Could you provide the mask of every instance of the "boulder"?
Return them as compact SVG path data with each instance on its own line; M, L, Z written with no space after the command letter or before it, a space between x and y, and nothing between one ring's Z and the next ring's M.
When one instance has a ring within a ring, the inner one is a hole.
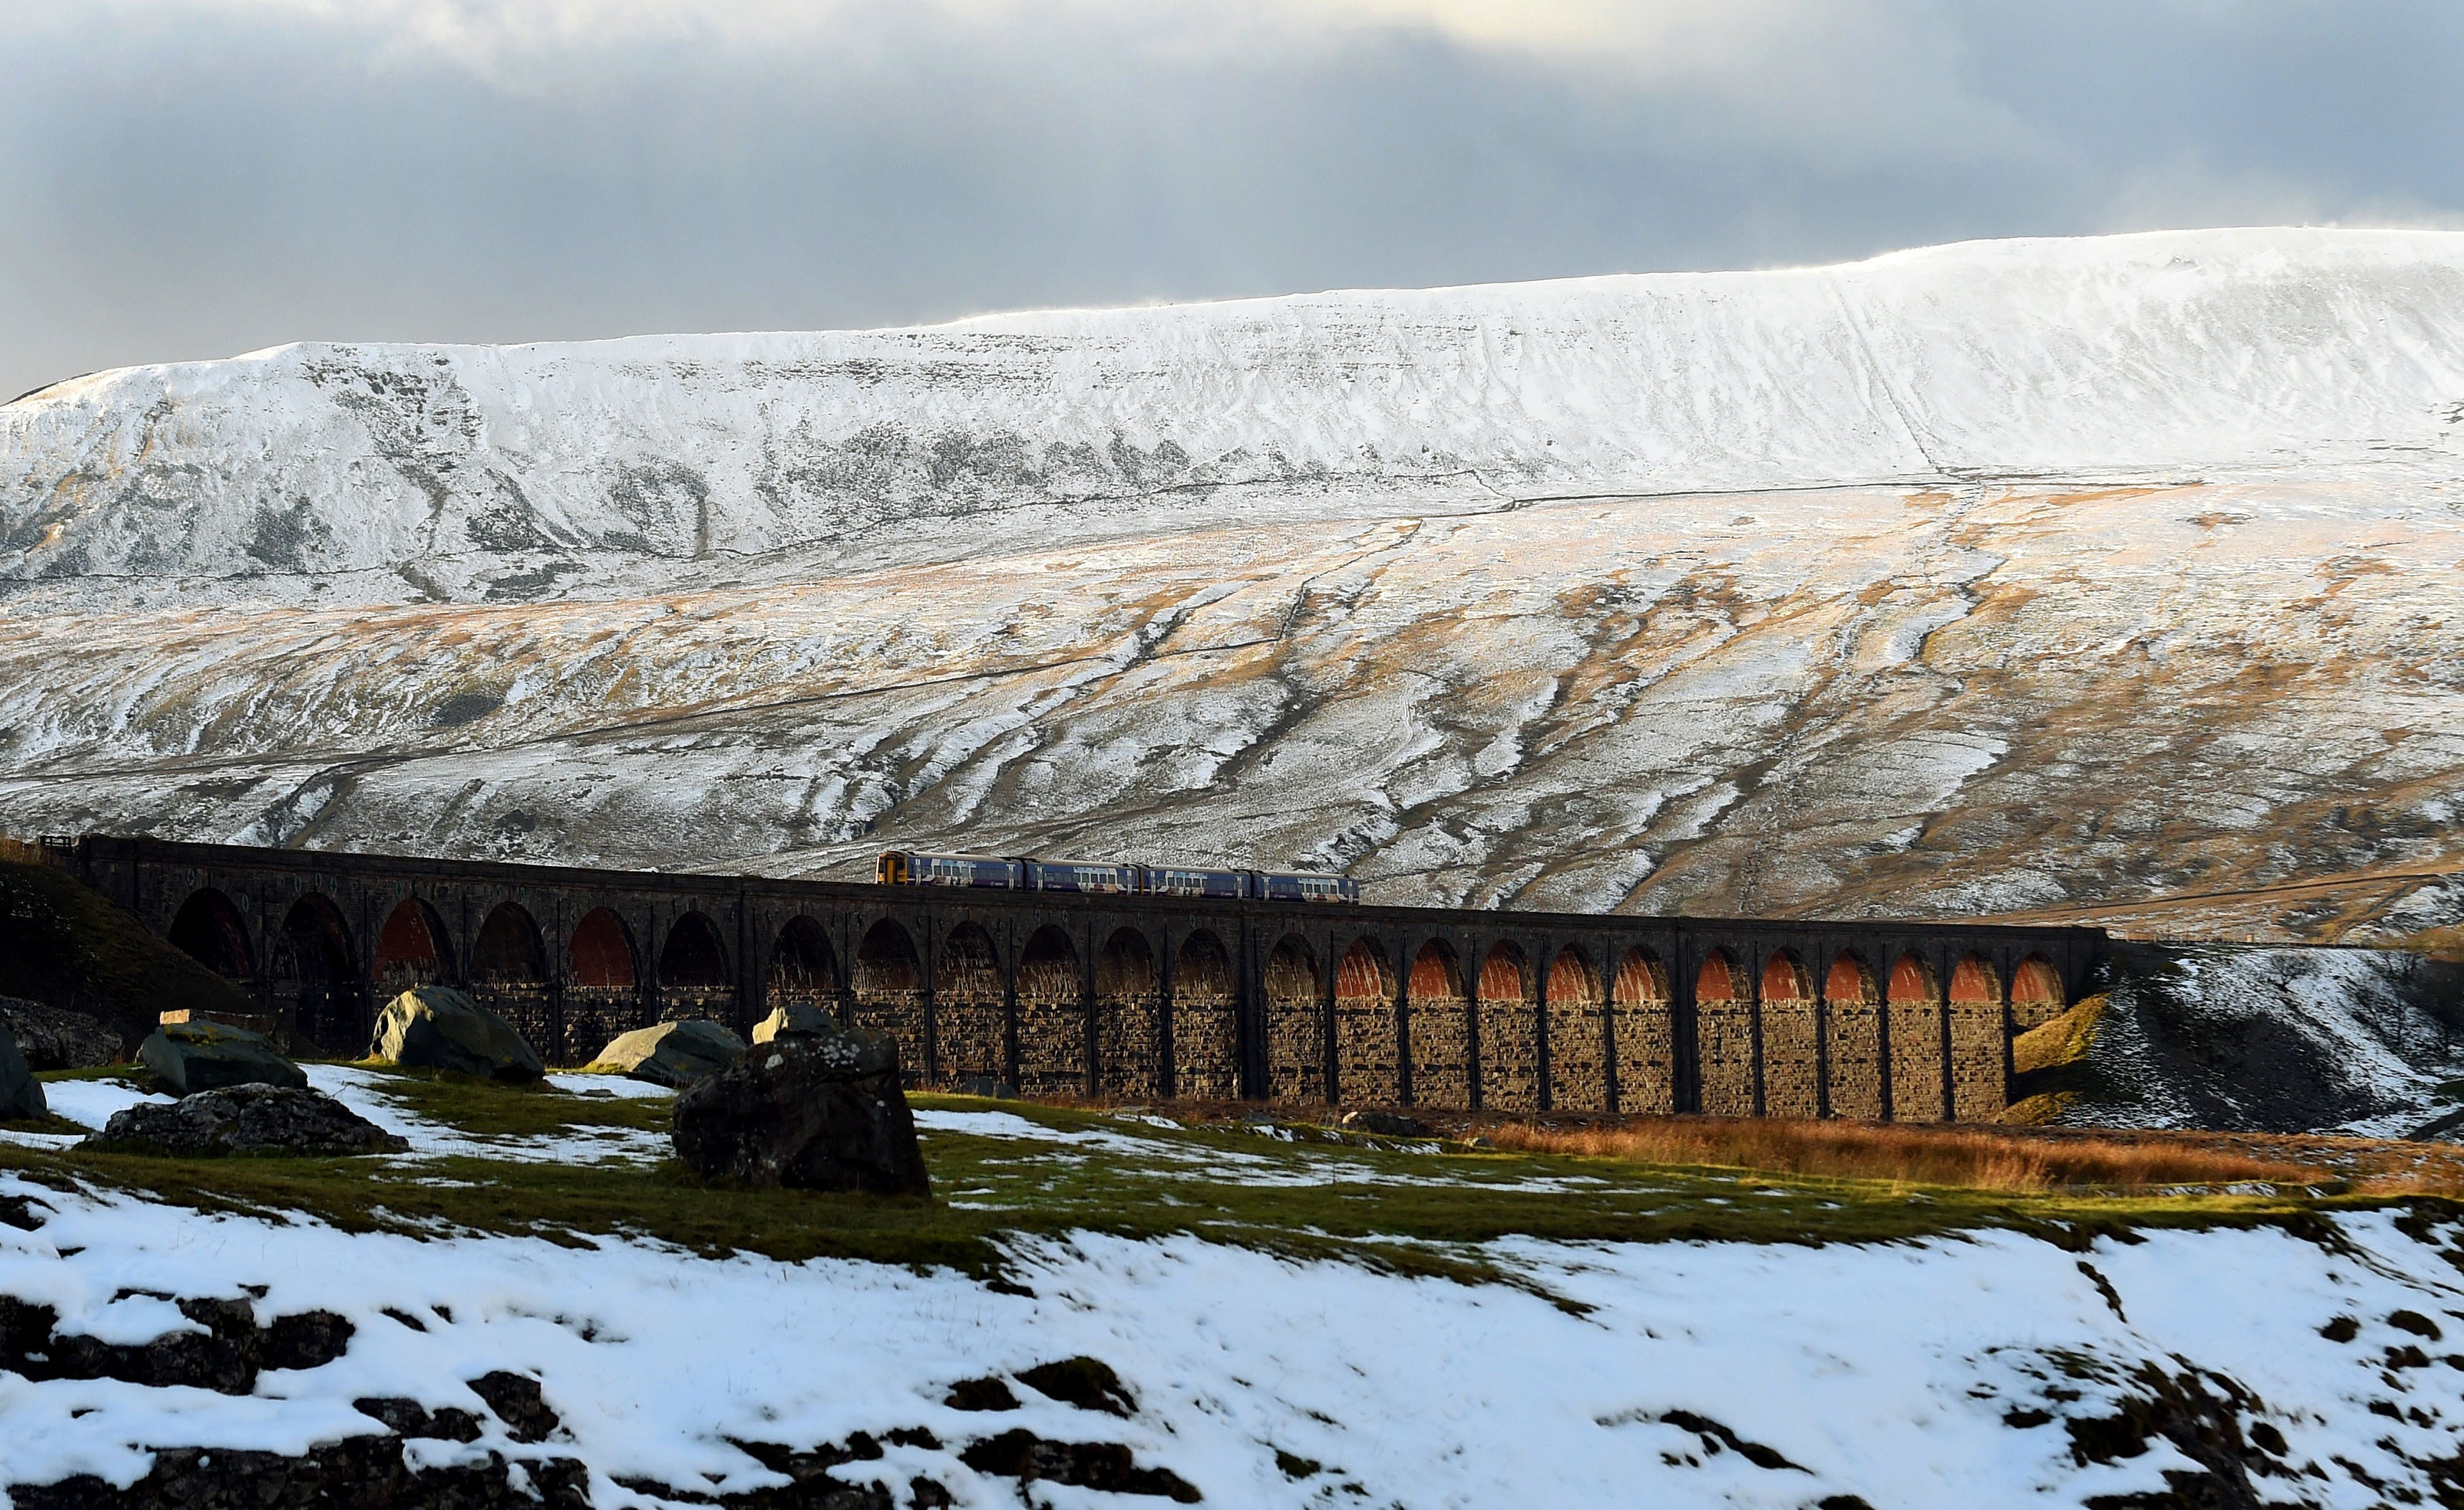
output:
M48 1116L48 1104L40 1082L36 1080L12 1035L5 1025L0 1025L0 1120L39 1120Z
M733 1067L681 1092L674 1110L673 1136L680 1162L700 1177L733 1183L923 1196L931 1193L913 1126L900 1084L896 1044L880 1035L833 1029L825 1034L792 1034L757 1048Z
M1370 1109L1347 1113L1338 1124L1344 1129L1387 1136L1412 1137L1426 1136L1432 1132L1430 1126L1415 1118L1397 1113Z
M0 1026L11 1034L30 1066L37 1071L97 1067L116 1061L125 1046L121 1037L94 1016L21 997L0 996Z
M387 1004L377 1020L367 1058L403 1066L440 1069L503 1081L527 1082L539 1080L545 1072L539 1057L506 1019L452 987L425 986L404 992Z
M588 1069L624 1075L652 1083L682 1088L731 1067L746 1054L745 1042L726 1027L709 1020L663 1022L621 1035L607 1044Z
M246 1083L194 1093L172 1103L143 1103L113 1114L101 1132L86 1139L79 1148L105 1150L133 1148L180 1155L257 1154L345 1155L405 1150L407 1141L368 1122L330 1096L309 1088Z
M260 1033L198 1018L189 1021L164 1023L140 1046L138 1059L179 1096L242 1084L305 1087L306 1075Z
M752 1039L755 1044L769 1043L781 1038L810 1037L835 1035L843 1030L837 1019L825 1007L804 1002L790 1002L778 1007L753 1030Z

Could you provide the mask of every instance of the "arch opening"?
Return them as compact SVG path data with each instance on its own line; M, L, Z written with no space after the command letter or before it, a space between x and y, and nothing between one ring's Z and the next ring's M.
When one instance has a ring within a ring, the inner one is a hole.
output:
M1953 970L1948 990L1950 1113L1958 1121L1987 1120L1999 1113L2008 1103L2010 1049L2009 1020L2000 974L1992 961L1973 952L1962 957Z
M723 942L715 922L699 910L689 910L671 923L659 959L659 982L663 991L677 990L698 993L723 989L729 984L730 974Z
M1880 996L1873 973L1859 953L1844 950L1833 957L1825 973L1823 989L1828 1109L1832 1116L1869 1121L1884 1118L1888 1105Z
M245 920L231 899L216 887L201 887L185 900L175 915L167 941L211 971L235 983L245 985L255 977L255 961Z
M566 945L568 977L562 1005L562 1040L555 1057L564 1062L589 1062L615 1037L643 1025L640 958L631 930L615 910L602 906L589 911L578 922Z
M1617 1112L1660 1115L1672 1113L1677 1106L1675 1023L1667 970L1653 951L1630 948L1620 958L1611 989Z
M634 993L639 983L638 956L630 930L614 910L602 907L589 912L578 923L568 945L569 977L574 988L591 992Z
M951 927L935 962L933 1001L935 1078L969 1093L983 1094L1010 1085L1003 976L995 942L981 925L969 920Z
M1331 1088L1327 1084L1327 1023L1315 953L1301 936L1287 933L1271 951L1264 973L1267 1045L1268 1095L1274 1099L1316 1103L1327 1102Z
M550 1061L571 1061L572 1055L563 1051L565 1035L550 989L546 953L540 933L530 912L510 900L492 908L473 941L468 981L473 994L516 1028L524 1040L542 1050ZM588 1045L581 1051L589 1054L597 1045Z
M347 925L338 905L321 893L308 892L297 898L287 911L277 936L272 986L277 999L289 1002L293 1030L309 1041L302 1053L348 1045L355 1050L367 1037L365 1003Z
M853 989L847 1014L853 1025L890 1037L897 1045L903 1083L922 1084L928 1071L925 1051L927 1030L923 968L914 943L907 930L894 920L885 918L872 924L858 946L853 964Z
M417 986L442 983L451 979L451 950L441 917L426 900L413 896L405 898L392 908L380 931L373 973L385 998Z
M1334 1020L1336 1072L1331 1097L1344 1104L1397 1104L1401 1096L1401 1058L1396 973L1378 940L1366 934L1352 940L1336 968Z
M1478 995L1475 1011L1475 1105L1510 1110L1537 1110L1540 1105L1540 1027L1532 992L1532 970L1521 948L1508 939L1492 945L1483 959L1478 975Z
M1155 951L1137 929L1115 929L1094 956L1094 996L1096 1000L1095 1083L1107 1096L1163 1096L1172 1077L1163 1043L1163 977L1155 967Z
M1472 1009L1461 966L1453 950L1441 940L1428 939L1414 952L1406 982L1405 1029L1409 1058L1408 1101L1415 1105L1459 1109L1470 1107L1473 1051Z
M1792 950L1776 949L1766 956L1760 978L1759 1043L1761 1066L1760 1113L1773 1117L1809 1118L1820 1116L1824 1108L1820 1015L1810 971Z
M1171 1039L1175 1091L1177 1095L1204 1099L1229 1099L1240 1095L1241 1061L1235 980L1229 952L1212 932L1199 929L1183 939L1177 953L1172 981Z
M1938 1122L1947 1118L1949 1105L1945 1012L1933 968L1912 950L1902 953L1895 962L1885 990L1891 1115L1893 1121Z
M1145 1098L1168 1094L1169 1066L1165 1041L1166 1022L1156 954L1143 933L1126 926L1111 932L1096 959L1097 1023L1096 1041L1097 1081L1103 1094L1130 1098Z
M835 953L821 924L809 915L799 914L784 922L773 946L767 979L767 997L774 1007L793 1002L826 1006L836 995L837 971Z
M1545 1102L1551 1110L1602 1111L1610 1108L1608 1015L1603 1011L1597 979L1588 957L1576 946L1561 948L1549 966L1545 994L1547 1000Z
M2013 975L2011 996L2014 1028L2023 1033L2061 1015L2069 1006L2060 972L2043 954L2031 954L2021 961Z
M1018 969L1020 1067L1021 1090L1029 1096L1092 1094L1092 1028L1078 952L1069 937L1056 926L1038 929L1026 941Z
M527 910L510 900L494 908L484 920L473 944L471 973L473 984L490 987L526 987L546 985L548 974L545 952L539 928Z
M1709 1115L1750 1116L1757 1112L1753 1005L1749 990L1749 977L1733 955L1716 947L1703 960L1695 975L1694 1047L1700 1110Z

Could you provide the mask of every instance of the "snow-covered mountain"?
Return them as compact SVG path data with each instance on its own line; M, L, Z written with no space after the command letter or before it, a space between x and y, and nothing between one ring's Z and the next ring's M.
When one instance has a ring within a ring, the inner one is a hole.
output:
M2463 769L2464 233L2249 230L1959 245L1817 271L1668 275L991 317L925 329L499 348L316 345L73 380L0 408L0 791L15 824L588 860L803 869L846 864L883 840L1344 864L1390 899L1740 908L2047 908L2339 871L2452 869ZM2333 931L2351 910L2304 905L2289 931Z

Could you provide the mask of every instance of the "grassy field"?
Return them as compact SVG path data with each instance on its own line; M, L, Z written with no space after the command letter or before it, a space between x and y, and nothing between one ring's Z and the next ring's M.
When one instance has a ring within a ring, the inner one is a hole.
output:
M650 1238L711 1254L743 1250L789 1259L828 1255L1001 1274L1006 1237L1089 1231L1133 1236L1179 1233L1301 1257L1338 1256L1391 1271L1500 1279L1479 1245L1500 1237L1817 1243L1903 1239L1983 1227L2023 1230L2066 1242L2137 1227L2271 1223L2315 1229L2321 1209L2434 1197L2438 1175L2407 1189L2354 1190L2319 1157L2273 1156L2167 1137L2152 1150L2084 1146L2013 1163L2012 1148L2064 1142L2018 1129L1923 1129L1683 1118L1573 1130L1490 1119L1449 1128L1455 1138L1376 1139L1294 1120L1265 1124L1208 1119L1209 1111L1045 1105L920 1094L932 1201L705 1187L666 1158L576 1163L539 1154L540 1140L663 1131L670 1103L521 1088L432 1074L386 1073L374 1083L400 1108L471 1137L503 1140L506 1157L460 1154L393 1159L165 1159L0 1145L0 1164L40 1182L118 1189L197 1209L305 1215L355 1230L526 1235L575 1245L616 1235Z

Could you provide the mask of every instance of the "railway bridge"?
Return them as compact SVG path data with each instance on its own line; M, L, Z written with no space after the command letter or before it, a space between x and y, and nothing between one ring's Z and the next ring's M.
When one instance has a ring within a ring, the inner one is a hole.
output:
M956 889L567 867L87 836L65 857L88 883L252 995L296 1033L332 1051L357 1052L382 1001L415 983L460 985L514 1020L551 1062L584 1063L615 1034L667 1018L712 1018L743 1032L779 1004L805 1001L896 1037L911 1083L1114 1098L1247 1098L1432 1107L1812 1116L1923 1121L1989 1117L2007 1101L2012 1035L2055 1014L2086 988L2107 947L2098 929L1954 923L1653 917Z

